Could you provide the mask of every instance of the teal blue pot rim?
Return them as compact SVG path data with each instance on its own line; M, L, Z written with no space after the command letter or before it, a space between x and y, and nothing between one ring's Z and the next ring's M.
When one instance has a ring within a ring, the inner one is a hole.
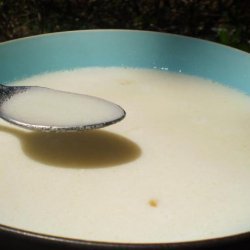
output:
M71 31L45 34L41 35L18 39L6 42L0 44L0 82L5 83L48 72L64 70L70 70L83 67L123 67L146 68L165 70L203 77L214 81L219 82L240 90L246 93L250 93L250 57L249 53L223 45L200 39L173 34L148 31L124 30L84 30L82 31Z

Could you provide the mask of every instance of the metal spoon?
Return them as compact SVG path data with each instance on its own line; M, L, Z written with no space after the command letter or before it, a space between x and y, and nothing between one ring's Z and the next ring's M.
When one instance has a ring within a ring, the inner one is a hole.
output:
M121 107L113 103L100 98L86 95L75 94L69 92L59 91L47 88L34 86L8 86L0 84L0 117L6 121L11 123L31 130L54 131L78 131L101 128L115 123L121 120L125 117L126 113ZM64 116L69 117L70 122ZM66 101L68 105L64 105Z

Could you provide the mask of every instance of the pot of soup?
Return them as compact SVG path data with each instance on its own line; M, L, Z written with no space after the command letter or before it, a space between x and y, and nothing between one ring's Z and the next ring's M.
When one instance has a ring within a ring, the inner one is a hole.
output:
M0 225L0 245L17 247L24 246L28 249L101 249L221 249L248 249L250 245L250 94L250 57L248 53L207 41L177 35L153 32L121 30L92 30L50 34L20 39L0 44L0 84L20 86L24 85L48 87L53 89L100 97L120 105L126 112L126 117L123 121L101 129L78 132L47 132L31 131L0 121ZM66 111L63 119L70 119ZM65 101L64 106L71 105ZM93 114L99 110L93 109Z

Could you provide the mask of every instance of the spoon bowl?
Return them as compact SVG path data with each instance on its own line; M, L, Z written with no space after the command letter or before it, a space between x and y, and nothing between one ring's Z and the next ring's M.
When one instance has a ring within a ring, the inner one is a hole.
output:
M47 131L78 131L101 128L115 123L121 120L125 117L126 113L121 107L113 103L100 98L87 95L78 94L55 90L47 88L35 86L8 86L0 84L0 117L10 123L29 129Z

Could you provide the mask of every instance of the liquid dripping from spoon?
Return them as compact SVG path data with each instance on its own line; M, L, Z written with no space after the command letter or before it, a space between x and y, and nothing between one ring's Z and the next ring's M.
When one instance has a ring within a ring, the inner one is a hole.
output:
M101 128L115 123L121 120L125 117L126 113L121 107L113 103L97 97L61 91L51 89L42 87L18 86L8 86L0 84L0 117L5 120L13 124L29 129L47 131L77 131Z

